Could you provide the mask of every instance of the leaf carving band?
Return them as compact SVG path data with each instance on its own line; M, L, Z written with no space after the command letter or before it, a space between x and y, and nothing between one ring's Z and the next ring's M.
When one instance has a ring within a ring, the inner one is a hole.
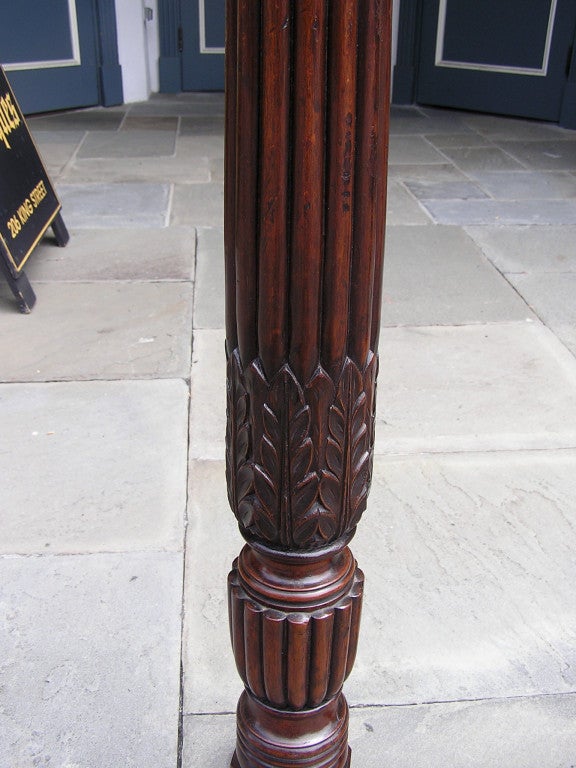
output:
M228 358L227 387L227 441L226 464L229 501L245 536L280 549L314 549L332 542L354 529L364 511L371 481L373 457L377 355L371 352L363 370L350 358L346 357L338 379L334 381L320 365L306 384L300 383L287 361L269 381L258 358L243 368L237 348Z

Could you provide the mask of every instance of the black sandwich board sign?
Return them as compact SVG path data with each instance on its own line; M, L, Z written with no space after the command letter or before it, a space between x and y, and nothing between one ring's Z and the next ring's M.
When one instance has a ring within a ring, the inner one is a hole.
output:
M41 160L22 113L3 70L0 65L0 268L18 302L20 311L29 313L35 302L35 295L23 271L26 261L48 228L52 226L58 245L63 246L68 242L69 236L60 213L60 205Z

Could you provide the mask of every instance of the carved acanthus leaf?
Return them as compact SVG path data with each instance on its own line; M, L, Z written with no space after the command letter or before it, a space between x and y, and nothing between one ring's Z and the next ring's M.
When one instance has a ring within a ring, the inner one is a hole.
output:
M335 383L322 368L318 368L313 378L303 387L287 363L268 381L258 360L253 361L244 371L236 351L229 359L228 405L227 472L230 503L242 527L249 535L280 548L315 548L334 540L355 526L365 507L370 483L373 446L374 392L377 357L372 355L363 372L350 358L346 360L340 377Z
M369 423L371 414L362 374L354 362L348 358L338 385L334 402L330 408L328 419L329 434L326 450L326 466L321 471L320 495L323 505L339 519L339 532L343 533L355 525L365 507L370 476L371 450L371 432Z
M288 366L284 366L275 377L270 387L267 400L262 407L263 431L260 442L260 457L255 463L255 487L258 504L258 511L255 517L259 528L266 533L268 540L273 536L275 541L284 547L297 543L302 543L299 533L300 524L317 501L318 475L310 471L313 459L313 445L310 436L310 407L306 404L302 389ZM274 535L269 525L274 526Z
M228 363L227 392L227 432L226 471L229 501L240 522L246 527L250 527L253 506L250 501L254 488L254 476L252 463L250 459L251 446L250 435L249 400L243 379L241 364L236 350L229 356Z

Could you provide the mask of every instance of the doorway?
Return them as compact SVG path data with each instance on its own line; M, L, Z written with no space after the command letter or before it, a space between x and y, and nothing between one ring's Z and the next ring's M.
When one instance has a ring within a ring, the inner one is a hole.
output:
M181 0L181 39L182 91L220 91L224 89L225 4L225 0Z
M574 50L576 31L576 3L572 0L465 0L402 0L399 48L398 91L401 103L405 101L406 89L401 77L412 73L411 99L422 104L442 106L560 122L570 127L576 127L576 69ZM415 28L407 29L406 21L410 17Z
M118 57L114 3L106 0L43 0L23 0L19 3L7 3L3 8L0 29L0 49L5 71L23 112L28 114L104 104L108 105L122 103L122 83Z

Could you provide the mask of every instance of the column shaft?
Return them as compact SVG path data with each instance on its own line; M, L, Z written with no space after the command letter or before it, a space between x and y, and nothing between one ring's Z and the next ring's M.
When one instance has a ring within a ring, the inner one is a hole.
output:
M247 544L234 566L229 581L231 638L238 669L246 687L238 708L238 743L232 766L239 768L294 766L344 768L350 761L347 739L348 711L341 687L353 666L359 631L363 578L347 545L366 506L372 468L377 350L380 311L387 156L391 0L227 0L225 247L226 258L227 406L227 476L229 500Z

